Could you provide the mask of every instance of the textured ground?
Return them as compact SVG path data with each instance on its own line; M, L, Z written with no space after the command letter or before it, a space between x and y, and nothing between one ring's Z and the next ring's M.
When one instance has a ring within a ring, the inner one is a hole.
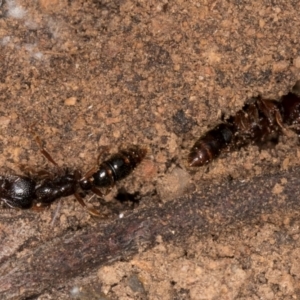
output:
M200 189L204 183L217 186L230 178L234 180L247 180L259 175L270 175L299 166L300 153L296 135L288 131L275 147L261 150L254 145L237 152L227 153L207 167L191 170L187 167L186 158L189 149L201 134L241 108L249 97L260 95L276 99L288 92L300 77L300 22L298 1L216 1L148 1L108 1L78 1L57 0L17 1L1 1L0 16L0 141L2 172L20 173L20 164L36 169L53 169L41 155L26 128L32 124L59 165L84 172L94 165L100 148L108 145L112 153L129 144L146 145L149 154L145 162L127 179L121 182L105 199L114 204L116 195L123 189L132 194L137 193L141 199L139 209L155 206L161 206L175 198ZM78 277L73 290L68 285L52 286L30 299L68 299L72 297L82 299L179 299L300 299L299 276L299 222L294 211L279 211L258 223L236 223L236 227L220 229L219 235L189 236L181 246L165 242L157 236L157 247L143 251L126 261L116 262L90 272L89 276ZM92 218L70 197L40 213L5 210L0 214L0 263L19 259L26 256L37 246L61 236L92 226L99 221ZM11 296L8 288L4 297L20 299L27 293L25 288L19 290L19 296ZM103 222L113 222L119 216L116 212ZM60 206L57 217L53 220L56 210ZM251 265L248 264L247 256L251 257Z

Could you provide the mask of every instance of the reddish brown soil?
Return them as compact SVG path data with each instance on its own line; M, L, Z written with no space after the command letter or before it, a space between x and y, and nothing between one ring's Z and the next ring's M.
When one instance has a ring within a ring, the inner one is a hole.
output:
M139 209L163 205L177 197L201 190L203 185L211 184L213 189L228 179L247 180L260 175L272 175L299 166L300 153L296 135L288 130L276 146L260 149L256 146L250 146L237 152L227 153L207 167L190 170L186 163L187 151L201 134L241 108L249 97L261 95L267 98L279 99L281 95L286 94L300 77L300 7L298 1L212 1L102 0L41 0L35 1L5 0L0 7L0 147L2 154L0 161L3 173L21 173L20 166L55 171L41 155L27 127L32 124L59 165L84 172L94 165L100 148L108 145L112 153L129 144L146 145L149 154L145 162L127 179L118 184L104 200L121 210L115 199L120 189L132 194L138 193L141 199ZM157 246L129 257L127 261L109 261L102 267L59 285L49 284L47 289L30 294L33 299L182 299L300 299L299 229L300 223L294 211L278 211L257 223L237 223L227 229L221 226L218 235L190 236L179 246L157 237ZM70 197L40 213L30 211L2 210L0 217L0 262L9 262L11 269L0 264L0 274L7 273L14 268L14 262L27 256L37 247L58 237L87 228L93 228L97 222L115 222L119 215L112 212L107 220L95 220ZM25 286L16 293L11 286L1 290L4 299L23 299L29 293ZM277 243L278 238L284 240L287 235L291 237L287 242ZM96 206L99 202L95 198L90 201ZM131 214L130 210L125 209L124 214ZM52 220L60 205L57 217Z

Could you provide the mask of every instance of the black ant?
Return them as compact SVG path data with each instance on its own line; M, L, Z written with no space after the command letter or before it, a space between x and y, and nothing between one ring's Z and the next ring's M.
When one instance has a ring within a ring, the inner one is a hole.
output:
M189 166L195 167L202 166L217 158L224 149L229 148L236 149L251 143L259 144L276 137L281 133L284 128L284 124L290 125L290 128L296 132L300 137L300 97L293 93L289 93L281 98L279 102L274 100L269 100L260 98L252 99L255 101L248 104L241 110L236 113L236 115L231 117L208 132L198 139L190 151L188 159Z
M80 190L87 191L91 190L98 195L103 196L104 194L98 189L105 187L112 188L115 182L127 177L142 160L145 157L147 150L134 146L126 150L122 150L118 153L111 156L112 157L99 165L99 166L92 169L81 178L80 171L69 172L67 169L63 175L61 171L55 174L44 171L38 172L36 176L31 175L27 176L16 175L0 176L0 199L10 207L24 209L38 209L49 206L55 201L63 197L74 195L77 200L82 206L87 208L88 212L92 215L97 216L101 215L95 208L88 208L79 193ZM35 139L39 146L41 153L52 163L57 167L57 164L48 152L42 146L40 138L36 136Z

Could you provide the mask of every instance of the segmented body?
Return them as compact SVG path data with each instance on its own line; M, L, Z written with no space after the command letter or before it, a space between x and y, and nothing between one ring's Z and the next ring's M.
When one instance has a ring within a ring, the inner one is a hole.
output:
M134 147L128 149L119 151L120 152L113 155L107 160L100 164L99 169L92 176L94 185L99 188L104 187L108 187L114 185L114 183L127 177L141 162L144 158L146 154L146 150L142 148Z
M76 198L84 207L85 205L78 192L79 190L89 191L94 191L94 188L111 187L118 181L128 176L141 162L145 156L147 150L136 147L132 147L126 150L123 150L113 155L106 161L100 164L93 173L81 177L80 171L70 172L67 171L63 174L51 174L43 178L19 175L14 175L0 176L0 200L10 207L14 208L27 209L34 207L39 207L48 206L52 203L60 198L75 195ZM88 211L94 215L98 214L93 210Z
M190 151L188 158L188 162L190 166L195 167L202 166L217 158L224 149L237 149L251 143L261 144L271 139L276 139L282 131L284 124L292 126L290 128L300 135L300 97L290 92L288 95L283 96L279 102L277 101L258 98L243 107L244 108L236 113L236 115L231 117L223 123L218 125L198 139Z

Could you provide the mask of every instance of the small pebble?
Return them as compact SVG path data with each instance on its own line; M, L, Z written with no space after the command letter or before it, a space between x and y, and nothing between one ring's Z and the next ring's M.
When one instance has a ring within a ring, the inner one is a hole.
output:
M75 97L69 97L71 98L67 98L64 103L66 106L74 106L76 104L77 100L77 98Z

